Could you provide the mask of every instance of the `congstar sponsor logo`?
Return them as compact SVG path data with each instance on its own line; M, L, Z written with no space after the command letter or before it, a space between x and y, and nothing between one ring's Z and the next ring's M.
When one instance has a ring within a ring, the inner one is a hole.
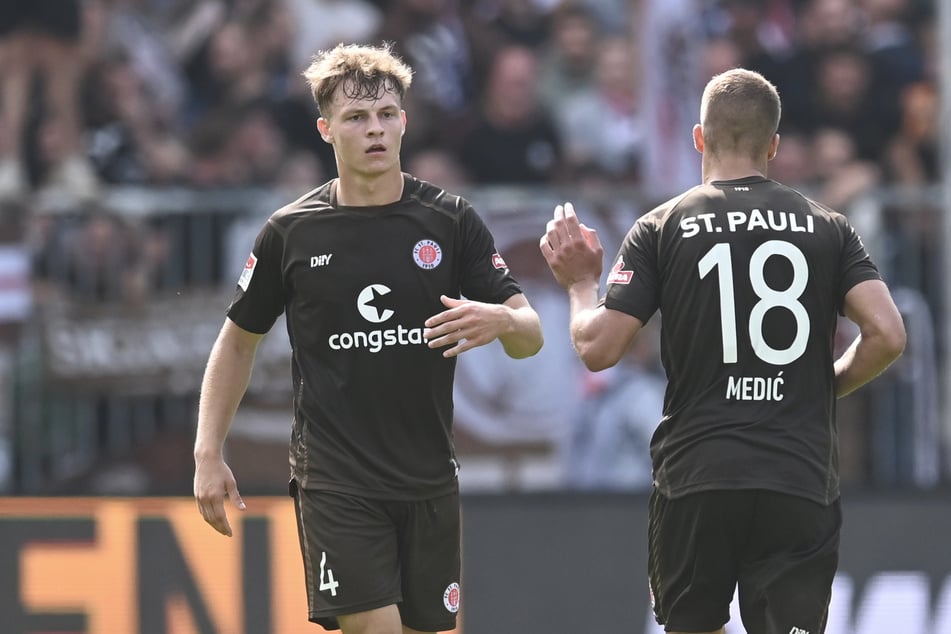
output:
M397 323L389 327L331 334L328 340L329 347L334 350L366 349L374 354L386 347L397 346L422 345L426 343L421 326L411 327ZM381 324L390 320L397 314L391 307L390 288L382 284L370 284L358 294L356 302L358 312L366 321L375 324Z

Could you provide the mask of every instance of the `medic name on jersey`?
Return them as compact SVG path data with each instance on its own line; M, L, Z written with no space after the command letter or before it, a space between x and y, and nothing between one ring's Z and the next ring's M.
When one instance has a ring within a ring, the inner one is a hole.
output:
M680 221L680 228L683 232L681 238L690 238L704 231L708 233L719 233L725 230L729 232L764 230L814 233L814 219L810 214L803 218L791 212L768 210L764 211L754 208L748 212L744 211L732 211L726 212L726 227L713 223L718 214L711 212L707 212L684 218Z

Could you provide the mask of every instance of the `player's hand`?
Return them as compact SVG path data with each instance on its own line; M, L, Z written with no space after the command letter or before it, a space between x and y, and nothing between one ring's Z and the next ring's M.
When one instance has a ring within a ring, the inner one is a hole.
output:
M201 514L205 521L223 535L232 536L232 530L227 515L224 502L227 496L238 509L243 511L246 507L238 491L235 479L231 470L222 458L207 459L196 459L196 469L194 481L194 494Z
M508 308L500 304L492 304L452 298L444 295L439 299L447 309L426 320L423 334L430 348L450 347L443 352L443 356L448 358L457 356L467 350L489 343L512 328L512 318Z
M596 231L580 223L571 202L567 202L563 205L559 205L555 208L553 218L547 223L546 232L540 239L539 246L542 254L559 284L567 289L579 282L599 284L603 265L603 249Z

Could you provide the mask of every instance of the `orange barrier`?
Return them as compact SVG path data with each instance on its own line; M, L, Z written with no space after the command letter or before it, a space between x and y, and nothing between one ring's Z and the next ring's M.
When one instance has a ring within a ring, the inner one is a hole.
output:
M191 498L56 498L0 498L0 561L15 564L3 567L3 587L15 587L16 593L0 593L0 612L7 632L54 631L43 623L74 623L75 630L95 634L138 632L142 634L202 634L207 631L234 634L312 634L320 629L306 621L306 598L292 501L288 498L245 498L247 511L228 510L235 536L222 537L205 524Z

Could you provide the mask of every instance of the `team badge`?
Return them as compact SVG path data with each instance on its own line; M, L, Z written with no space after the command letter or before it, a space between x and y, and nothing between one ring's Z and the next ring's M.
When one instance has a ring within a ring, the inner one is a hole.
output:
M623 257L619 257L607 278L607 284L630 284L634 274L633 270L624 270L623 267L624 266Z
M453 582L445 590L443 599L445 608L452 613L457 613L460 606L460 587L458 583Z
M508 268L504 260L500 254L496 252L497 253L493 253L491 260L494 268L499 269L506 269Z
M436 268L441 263L442 257L442 251L440 246L433 240L426 239L418 241L413 249L413 257L416 264L422 269L429 270Z
M246 292L253 275L258 259L252 252L248 258L238 281L238 285L242 290Z

